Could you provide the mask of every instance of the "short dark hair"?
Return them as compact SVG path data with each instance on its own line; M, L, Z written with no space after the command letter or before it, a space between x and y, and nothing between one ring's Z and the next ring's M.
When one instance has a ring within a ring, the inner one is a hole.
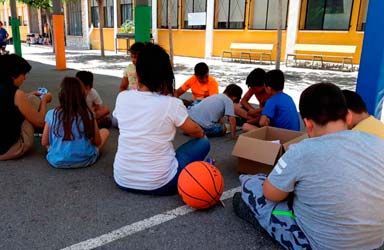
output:
M223 93L227 95L229 97L234 97L237 98L233 101L236 103L238 103L240 101L242 94L243 90L238 85L234 84L229 84L225 89Z
M267 87L271 87L273 90L278 91L282 91L284 88L284 80L285 82L284 73L280 70L276 69L274 70L268 71L265 76L265 84Z
M129 48L130 53L138 54L139 53L144 49L145 45L144 43L140 42L135 42L131 47L130 45L130 50Z
M84 86L91 88L93 88L93 83L94 77L92 72L86 71L80 71L76 73L76 77L82 82Z
M159 45L150 43L146 43L144 48L138 55L136 67L136 71L138 76L139 83L145 85L152 92L159 92L165 95L172 94L174 91L174 75L172 67L169 56L165 50Z
M10 54L6 55L1 55L0 58L0 74L4 82L6 82L10 84L13 84L13 79L18 77L22 74L26 74L29 73L32 67L31 66L25 59L21 57L16 54Z
M346 121L346 118L348 111L345 99L341 89L337 86L331 83L318 83L312 85L304 90L300 96L299 107L301 117L313 120L317 124L323 126L330 122L340 120Z
M360 114L364 113L368 113L368 111L365 103L359 94L353 91L347 90L342 90L342 92L345 98L347 107L349 109L355 113Z
M0 21L0 25L3 25L3 23L4 22Z
M201 63L197 63L194 68L194 74L197 76L205 76L208 72L209 74L209 68L207 64L203 62L199 62Z
M256 68L250 72L246 79L246 84L249 88L254 87L263 87L265 82L265 77L266 73L265 70L264 70L260 68Z

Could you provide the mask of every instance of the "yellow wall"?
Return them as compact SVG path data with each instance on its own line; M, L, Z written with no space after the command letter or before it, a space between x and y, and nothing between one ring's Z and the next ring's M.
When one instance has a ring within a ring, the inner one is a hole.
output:
M176 55L182 56L197 57L205 57L205 30L173 30L172 33L173 37L173 41L174 53ZM169 39L168 30L164 29L160 29L162 30L158 30L158 44L164 48L169 52Z
M105 28L103 29L104 45L104 49L107 50L114 50L114 32L113 28ZM90 38L91 46L92 49L100 49L100 41L99 30L98 28L94 28L92 33L91 34Z
M272 60L275 60L276 55L276 51L277 31L265 31L247 30L249 31L243 30L214 30L213 56L221 56L223 50L229 50L231 42L252 43L261 43L274 44L274 48L272 52ZM286 34L283 30L282 43L282 50L281 59L285 58L284 57L285 49L285 40Z
M112 28L105 28L103 29L104 41L104 49L107 50L115 50L114 43L115 43L114 34L114 29ZM91 47L93 49L100 49L100 44L99 42L100 38L99 34L99 30L98 28L94 28L92 32L90 37ZM126 50L127 46L127 40L123 39L119 39L118 42L118 46L119 50ZM133 44L134 43L134 39L130 39L128 45L129 46ZM118 29L119 33L120 29Z
M28 26L19 26L20 35L21 41L26 41L27 36L28 32ZM12 30L10 26L9 27L7 30L9 34L10 37L14 36L12 34Z
M356 31L360 6L360 0L355 0L352 10L351 23L351 27L349 31L311 31L299 30L297 36L297 43L329 44L330 45L357 45L356 55L355 53L354 63L359 63L364 33ZM271 43L275 45L272 54L272 60L275 60L276 50L277 32L272 30L219 30L215 29L213 32L213 56L220 57L223 50L228 50L231 42L256 43ZM174 54L182 56L201 57L205 57L205 30L173 29ZM114 50L114 43L113 28L104 28L104 45L106 50ZM158 29L158 43L167 50L169 51L168 29ZM96 27L91 34L91 46L95 49L99 49L99 31ZM299 27L303 27L303 20L305 20L306 1L303 1ZM284 29L282 41L282 53L281 60L284 60L286 31ZM126 44L125 40L119 40L119 48L126 49ZM130 41L131 45L134 41ZM247 15L246 20L249 20Z
M299 30L296 43L301 44L301 43L308 44L316 44L339 45L353 45L357 46L355 56L353 60L355 64L359 64L360 60L361 53L363 40L364 36L364 32L357 31L357 26L359 14L360 5L360 1L355 0L352 8L352 12L349 31L311 31ZM305 16L305 12L303 14L303 9L305 10L305 1L303 1L300 22L301 27L303 27Z
M355 56L353 61L356 65L360 62L360 58L362 46L363 38L363 32L338 32L316 31L299 31L297 43L316 44L339 45L357 45Z

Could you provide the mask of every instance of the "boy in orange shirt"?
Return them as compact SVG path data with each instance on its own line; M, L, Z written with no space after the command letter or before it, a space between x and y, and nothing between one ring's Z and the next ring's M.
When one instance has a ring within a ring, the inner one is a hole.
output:
M213 77L209 76L209 69L207 64L203 62L199 62L201 63L196 64L194 70L194 75L187 80L182 86L175 91L174 96L179 98L183 94L188 90L191 89L193 97L193 100L182 100L186 106L190 106L193 102L197 100L201 100L209 96L214 95L219 93L217 81Z

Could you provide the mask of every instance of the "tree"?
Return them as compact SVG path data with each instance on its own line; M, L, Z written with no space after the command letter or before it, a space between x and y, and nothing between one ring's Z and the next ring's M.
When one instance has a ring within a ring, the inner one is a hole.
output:
M33 8L40 9L44 11L45 11L47 17L47 21L49 28L49 35L51 39L53 47L53 52L55 52L55 47L53 43L54 42L53 31L52 33L53 28L52 23L52 12L53 4L51 0L17 0L24 3Z
M276 56L275 67L276 69L280 69L281 56L282 32L282 10L282 0L278 0L278 9L277 13L278 17L278 22L277 37Z
M171 5L171 0L167 0L167 23L169 34L169 51L170 59L172 67L174 66L173 60L174 58L173 44L172 27L171 14L172 10Z
M59 6L60 1L64 1L62 0L17 0L24 3L32 7L45 10L46 13L48 18L47 19L51 35L52 41L54 41L53 37L52 28L52 11L53 5L52 1L55 1L55 6ZM100 42L101 56L103 57L105 56L104 49L104 39L103 35L104 21L104 5L103 0L97 0L99 13L98 14L99 20ZM75 1L81 1L79 0L72 0ZM54 45L53 48L54 50Z
M104 46L104 38L103 34L104 22L104 1L102 0L97 0L98 6L99 25L99 29L100 43L101 57L105 57Z

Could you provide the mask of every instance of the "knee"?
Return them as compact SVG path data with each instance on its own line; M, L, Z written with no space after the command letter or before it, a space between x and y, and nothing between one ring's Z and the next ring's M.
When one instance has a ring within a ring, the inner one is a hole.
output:
M196 140L198 140L199 147L203 150L208 153L210 150L210 143L207 137L204 137Z
M36 96L32 94L30 95L28 95L28 99L31 105L35 110L39 110L40 104L40 99Z

